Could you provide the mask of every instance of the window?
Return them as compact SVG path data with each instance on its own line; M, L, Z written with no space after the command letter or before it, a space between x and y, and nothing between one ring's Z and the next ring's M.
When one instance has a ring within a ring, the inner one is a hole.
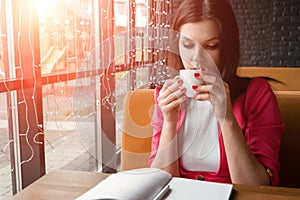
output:
M113 172L118 170L118 151L120 147L120 136L122 116L122 103L123 97L127 91L148 86L151 74L151 67L154 62L159 63L154 58L151 45L145 35L149 29L159 25L168 26L165 17L166 13L163 9L170 7L170 2L166 1L157 2L150 0L118 0L104 1L82 0L45 0L41 1L35 0L14 1L0 0L0 97L1 101L0 110L0 162L1 182L0 187L1 197L10 196L19 191L52 169L60 169Z

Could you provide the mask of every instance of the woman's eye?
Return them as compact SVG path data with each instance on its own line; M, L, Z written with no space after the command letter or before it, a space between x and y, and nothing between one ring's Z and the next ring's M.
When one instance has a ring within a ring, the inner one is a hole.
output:
M194 44L192 43L182 43L184 48L186 48L190 49L194 47Z
M206 45L206 49L213 50L218 48L219 46L219 44L213 44L211 45Z

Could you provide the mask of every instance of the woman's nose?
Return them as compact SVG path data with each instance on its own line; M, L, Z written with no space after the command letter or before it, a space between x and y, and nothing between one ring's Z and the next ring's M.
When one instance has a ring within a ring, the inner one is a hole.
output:
M199 63L201 59L201 54L202 50L200 49L202 49L200 45L197 45L194 52L192 59L192 62Z

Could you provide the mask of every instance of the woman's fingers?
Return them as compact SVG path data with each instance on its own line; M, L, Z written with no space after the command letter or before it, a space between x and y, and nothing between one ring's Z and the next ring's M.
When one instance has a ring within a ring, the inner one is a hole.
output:
M161 90L160 91L160 96L164 94L165 92L165 95L169 93L166 92L172 92L168 89L173 83L174 85L175 80L171 79L167 79L169 80L166 80Z
M167 80L164 85L160 92L158 99L158 104L160 108L166 112L173 110L175 110L178 112L180 105L180 104L186 100L185 93L185 88L181 87L182 85L182 80L180 79L175 80L173 79L169 79L171 80Z
M229 89L228 85L225 84L221 76L218 72L213 71L208 68L200 68L200 77L204 80L204 84L196 86L193 86L193 89L197 92L194 97L194 99L201 100L201 101L208 100L212 103L215 109L215 114L219 122L223 121L225 117L227 107L226 102L228 101Z
M174 92L178 90L178 89L182 84L182 80L180 79L176 80L172 79L167 79L169 80L166 80L160 92L159 96L161 96L163 98L167 97L169 95Z
M163 100L158 102L158 104L162 109L166 111L171 111L169 110L176 109L174 110L179 111L180 104L181 105L187 98L186 96L182 96L178 98L177 98L172 101L167 100L169 99L165 99Z
M164 98L160 98L158 101L163 104L168 104L179 99L183 96L185 92L185 88L179 88L179 89L171 93L170 91L169 95Z
M194 99L201 100L209 100L210 98L210 92L212 85L194 85L191 87L195 90L194 91L198 92L194 95Z
M204 80L206 84L210 85L211 84L215 85L217 82L220 86L220 84L223 84L223 80L219 72L217 72L213 71L208 68L201 68L200 71L201 76L203 80Z

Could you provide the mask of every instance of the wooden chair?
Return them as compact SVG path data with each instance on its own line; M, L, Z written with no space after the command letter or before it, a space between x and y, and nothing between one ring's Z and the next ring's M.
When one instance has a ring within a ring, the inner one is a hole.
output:
M296 91L288 93L284 92L277 92L276 94L283 121L285 125L285 129L282 136L280 154L279 153L280 158L281 168L279 172L279 186L286 187L293 187L300 188L300 91Z
M152 134L153 134L151 123L152 113L153 115L154 95L154 89L139 89L135 91L131 91L127 93L124 100L123 111L122 131L121 148L121 163L120 170L126 170L138 168L147 167L148 165L148 161L151 151Z
M300 188L300 80L299 82L300 74L300 68L267 67L239 67L238 71L238 75L242 77L255 77L260 76L272 78L277 80L280 82L273 81L269 81L270 84L277 98L282 118L285 125L285 128L282 136L281 145L279 156L281 167L279 173L279 182L278 186L287 187L293 187Z

